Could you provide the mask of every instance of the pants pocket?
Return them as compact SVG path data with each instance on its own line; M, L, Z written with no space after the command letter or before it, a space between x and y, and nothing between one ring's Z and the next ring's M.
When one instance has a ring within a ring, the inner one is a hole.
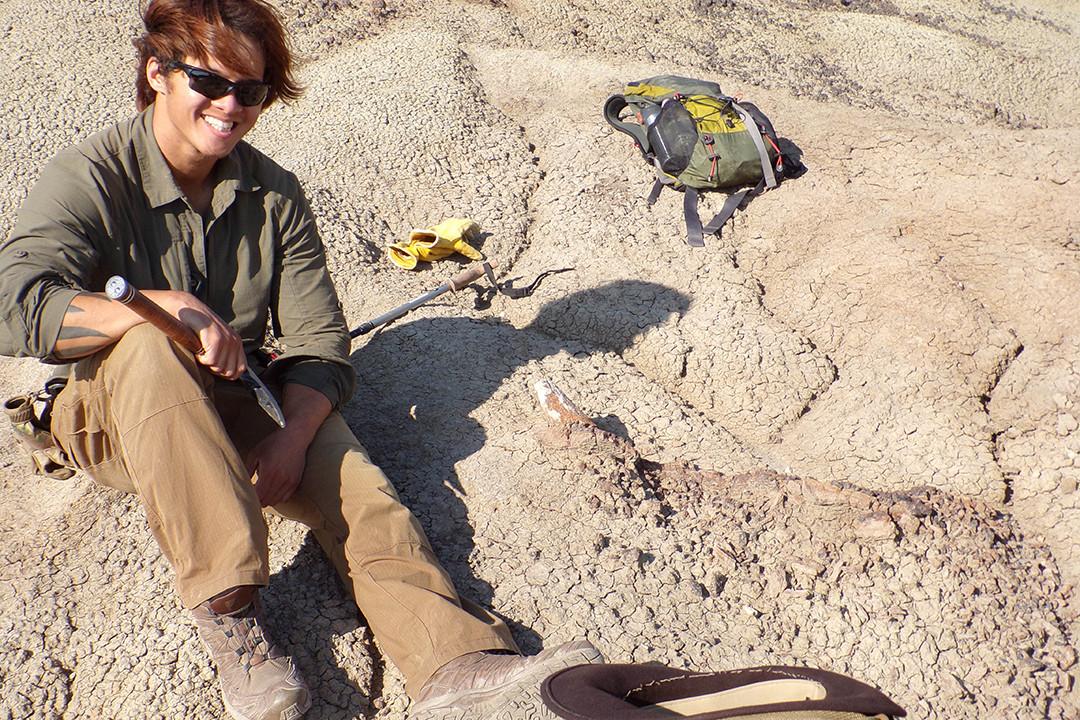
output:
M87 473L98 483L128 492L135 492L117 453L115 444L97 414L92 412L82 397L71 403L57 402L54 406L51 421L52 434L56 443L76 466Z

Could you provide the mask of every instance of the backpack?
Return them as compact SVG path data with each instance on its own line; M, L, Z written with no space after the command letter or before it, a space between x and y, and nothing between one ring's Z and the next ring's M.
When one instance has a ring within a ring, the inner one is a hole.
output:
M627 84L624 93L610 96L603 107L604 116L614 128L631 136L646 160L655 166L657 178L646 202L652 206L665 185L684 191L684 210L689 246L704 246L703 234L717 234L746 198L776 187L783 176L791 176L803 169L799 161L781 153L771 121L755 106L724 95L717 83L669 75L662 75ZM715 217L703 227L697 211L699 190L738 188L746 185L754 185L731 194ZM628 107L633 111L635 122L621 116Z

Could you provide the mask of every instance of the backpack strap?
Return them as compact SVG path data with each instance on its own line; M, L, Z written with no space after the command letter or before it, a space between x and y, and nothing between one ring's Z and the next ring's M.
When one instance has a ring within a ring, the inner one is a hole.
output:
M692 246L703 246L703 236L713 234L720 235L723 225L730 220L743 203L745 199L761 193L765 186L764 178L753 188L746 188L728 196L720 211L705 225L701 227L700 218L696 210L697 200L697 191L688 187L684 190L688 195L692 189L695 195L692 201L684 197L684 215L687 219L688 237L688 243ZM687 214L687 206L691 202L693 206L692 217ZM700 241L700 245L695 245L695 237Z
M616 94L609 97L604 105L603 110L604 117L612 127L632 137L640 151L647 156L650 146L644 128L636 123L625 122L620 119L620 114L628 105L624 95Z
M652 206L657 200L665 184L658 179L653 182L654 183L650 192L646 199L647 201L647 206Z
M755 120L748 111L733 101L731 105L739 115L748 129L752 140L759 153L765 186L770 189L776 187L778 183L763 139L759 128Z
M720 210L703 228L704 234L715 234L719 235L722 227L734 214L743 203L746 198L755 196L764 191L766 181L762 179L754 188L746 188L729 196Z
M751 190L750 188L746 188L729 196L726 200L720 211L704 226L703 231L706 234L719 234L723 225L733 216Z
M752 190L747 188L731 195L727 198L721 210L703 228L697 208L699 195L696 189L687 186L684 190L684 216L687 228L688 245L692 247L704 247L704 234L719 234L723 225L732 217L745 198Z
M689 246L694 247L704 247L703 229L697 208L699 195L697 189L689 186L685 186L684 191L684 201L683 205L685 222L687 229L687 241Z

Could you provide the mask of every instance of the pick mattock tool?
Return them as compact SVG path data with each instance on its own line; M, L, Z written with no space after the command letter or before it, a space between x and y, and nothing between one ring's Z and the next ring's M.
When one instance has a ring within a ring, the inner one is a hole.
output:
M193 330L166 312L159 306L144 295L124 278L118 275L110 278L106 284L105 293L111 299L123 303L174 341L197 355L202 351L201 343ZM261 408L281 427L285 428L285 418L281 409L273 395L249 365L239 380L253 392Z
M423 294L361 325L350 332L350 337L354 338L367 333L379 326L401 317L412 310L449 291L458 291L485 274L485 265L491 267L497 266L494 261L487 261L473 266L456 275L433 290Z

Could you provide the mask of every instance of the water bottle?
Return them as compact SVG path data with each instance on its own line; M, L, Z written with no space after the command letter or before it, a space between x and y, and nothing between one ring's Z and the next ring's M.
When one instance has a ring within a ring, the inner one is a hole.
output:
M654 105L642 110L642 118L651 152L661 170L670 175L677 176L688 167L698 136L696 124L691 114L680 101L674 98L668 98L658 107Z

